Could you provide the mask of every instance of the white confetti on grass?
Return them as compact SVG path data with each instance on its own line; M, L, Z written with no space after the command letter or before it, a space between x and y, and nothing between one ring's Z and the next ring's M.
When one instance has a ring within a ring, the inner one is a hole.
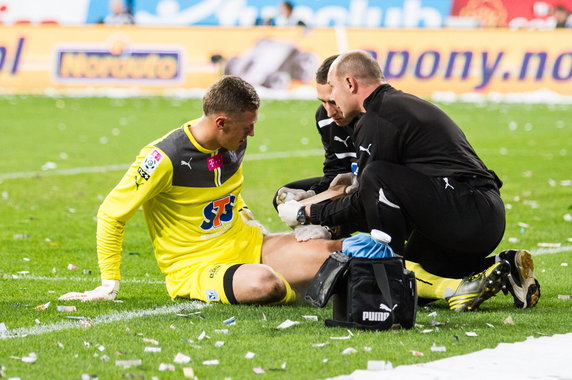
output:
M121 367L125 369L127 369L131 367L134 367L142 365L142 360L138 359L134 359L132 360L116 360L115 365Z
M276 329L284 329L289 328L300 323L300 322L287 319L288 320L286 320L276 327Z
M191 360L192 359L188 356L180 352L175 356L173 361L178 364L185 364L190 362Z

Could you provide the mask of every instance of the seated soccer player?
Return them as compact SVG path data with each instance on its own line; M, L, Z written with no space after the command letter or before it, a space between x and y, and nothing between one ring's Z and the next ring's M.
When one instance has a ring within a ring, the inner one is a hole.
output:
M158 265L166 277L166 286L170 296L225 303L287 303L296 299L293 287L301 289L310 281L329 254L341 248L341 241L314 239L304 243L296 241L292 234L264 235L251 216L241 195L243 181L242 164L248 137L254 136L254 125L257 119L259 99L254 87L237 77L227 76L215 83L203 97L203 116L172 131L143 148L139 155L118 184L105 199L98 212L97 249L102 285L93 290L81 293L74 292L63 295L60 299L80 299L85 300L114 299L119 291L121 254L125 224L142 205Z

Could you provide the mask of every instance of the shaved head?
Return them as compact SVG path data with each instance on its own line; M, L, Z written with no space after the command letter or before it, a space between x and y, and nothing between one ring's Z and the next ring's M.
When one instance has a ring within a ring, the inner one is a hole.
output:
M353 77L365 83L377 83L385 80L383 73L379 64L368 52L360 50L354 50L340 55L334 62L336 77L341 78L348 76Z
M340 55L332 64L329 70L327 78L328 84L331 88L330 99L338 106L342 113L346 118L353 119L365 110L363 102L375 89L386 82L379 64L368 52L361 50L353 50Z

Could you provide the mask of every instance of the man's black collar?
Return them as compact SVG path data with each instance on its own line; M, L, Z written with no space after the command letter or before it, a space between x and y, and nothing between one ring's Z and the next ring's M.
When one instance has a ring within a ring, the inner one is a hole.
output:
M378 94L382 93L390 89L391 87L389 84L386 83L382 84L378 87L364 100L363 104L366 111L369 105L373 100L375 98L379 95Z

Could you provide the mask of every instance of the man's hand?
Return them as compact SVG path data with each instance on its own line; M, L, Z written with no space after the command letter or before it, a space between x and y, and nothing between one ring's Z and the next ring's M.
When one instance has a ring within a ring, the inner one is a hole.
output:
M285 187L281 187L278 191L276 199L276 204L279 205L291 200L299 201L310 197L316 195L315 190L309 190L307 191L299 189L293 189Z
M263 235L267 235L271 233L259 222L259 221L255 219L253 214L248 207L243 207L239 212L243 220L247 225L259 228Z
M297 219L297 215L300 208L304 207L302 204L295 200L291 200L277 206L277 210L278 208L278 213L281 220L289 226L294 227L298 225L299 223Z
M343 173L336 176L330 184L330 187L337 185L343 185L347 186L345 190L346 194L351 194L357 191L359 184L357 179L357 175L350 172L348 173Z
M70 292L63 295L59 297L59 300L80 300L84 301L105 300L114 300L118 294L120 283L118 280L102 280L102 285L92 290L83 292L84 293L76 292Z
M301 242L303 241L307 241L311 239L331 239L331 233L326 227L319 225L315 225L309 224L311 225L300 225L295 227L294 232L296 239Z

